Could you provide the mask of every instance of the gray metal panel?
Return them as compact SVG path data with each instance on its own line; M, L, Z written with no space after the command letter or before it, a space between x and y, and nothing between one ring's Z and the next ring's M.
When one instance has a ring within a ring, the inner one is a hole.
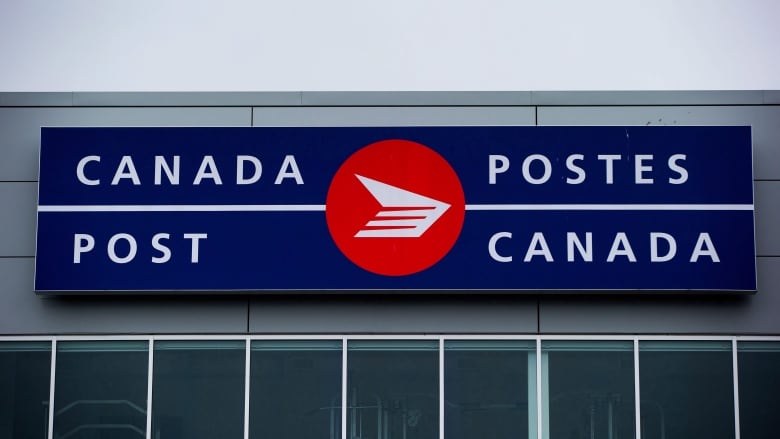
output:
M535 297L525 296L504 296L472 294L462 295L445 294L417 296L406 294L395 296L390 295L310 296L258 296L251 299L249 330L253 333L454 333L535 333L537 329L537 301Z
M0 107L9 106L9 107L24 106L72 106L73 102L73 93L69 92L0 92Z
M764 104L780 104L780 90L767 90L769 91L764 91Z
M340 92L336 91L316 92L293 91L289 92L0 92L0 106L233 106L292 106L303 105L326 106L395 106L478 105L482 106L501 105L720 105L780 104L780 90L744 90L739 91L524 91L462 91Z
M224 106L296 106L301 104L301 92L296 92L75 92L73 99L73 106L150 106L154 107L195 106L207 106L211 107Z
M41 126L249 126L251 117L251 108L0 108L0 149L3 153L3 157L0 161L0 181L36 181L38 174L38 156Z
M464 125L532 125L535 121L535 111L533 107L304 107L296 108L289 107L285 108L254 108L253 126L441 126Z
M754 178L759 179L780 179L780 106L684 106L680 107L538 107L538 125L752 125L754 157Z
M427 92L412 91L390 92L303 92L302 105L325 106L450 106L458 105L471 106L514 105L527 106L531 104L531 92L515 91L484 91L480 92L468 91L449 91Z
M532 105L559 105L563 106L594 105L732 105L764 104L764 91L754 91L606 91L532 91Z
M780 256L780 233L777 232L780 225L780 203L776 202L780 199L780 181L759 181L754 184L755 190L755 206L756 210L755 214L757 245L757 254L760 256Z
M643 295L597 296L587 293L577 296L548 296L540 298L540 328L542 333L596 333L709 334L780 334L780 319L778 313L780 307L780 258L774 257L757 258L759 281L756 295L725 295L720 294L700 295Z
M0 310L4 310L0 319L0 334L54 334L87 333L101 334L132 333L245 333L247 325L247 297L174 297L118 297L114 296L48 297L38 296L32 291L34 259L30 258L0 258Z
M37 183L16 183L0 182L0 257L11 256L34 256L36 217Z

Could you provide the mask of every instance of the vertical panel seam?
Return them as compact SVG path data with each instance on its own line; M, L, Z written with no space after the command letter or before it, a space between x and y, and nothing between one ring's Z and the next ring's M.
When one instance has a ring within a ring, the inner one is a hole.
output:
M641 439L641 405L640 386L639 363L639 338L635 337L633 341L634 367L634 372L635 412L635 439Z
M733 384L734 411L735 433L735 439L740 439L741 435L740 420L739 388L738 349L736 336L732 340L732 362Z
M246 336L245 343L245 385L244 392L245 390L244 401L244 439L249 439L249 417L250 397L251 357L250 338Z
M154 355L154 337L150 337L148 340L148 362L147 385L147 402L146 425L146 439L152 439L152 410L153 388L153 377Z
M445 406L444 401L444 338L440 336L439 341L439 439L445 439L444 424L444 410Z
M536 337L536 394L537 416L537 439L543 439L543 433L542 429L543 425L542 420L543 420L542 393L542 365L541 342L541 337Z
M47 421L48 427L47 435L48 439L53 439L54 404L56 378L56 360L57 342L57 338L53 336L51 344L50 382L49 397L49 411Z
M347 337L342 337L342 377L341 379L342 383L341 420L341 439L347 439L347 383L348 360L347 349Z

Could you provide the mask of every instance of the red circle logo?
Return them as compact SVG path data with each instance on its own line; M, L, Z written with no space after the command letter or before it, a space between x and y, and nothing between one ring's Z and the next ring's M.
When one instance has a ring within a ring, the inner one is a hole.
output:
M401 276L416 273L431 267L444 257L456 242L462 228L465 211L465 200L461 184L454 170L441 155L421 144L404 140L385 140L368 145L351 155L337 171L330 185L326 202L326 219L331 236L342 253L355 264L372 273L389 276Z

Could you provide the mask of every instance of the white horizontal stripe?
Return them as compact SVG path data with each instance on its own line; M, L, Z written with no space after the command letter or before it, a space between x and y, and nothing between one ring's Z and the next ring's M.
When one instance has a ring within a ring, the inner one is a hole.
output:
M101 205L47 206L38 206L38 212L232 212L247 211L270 212L313 211L325 211L325 205Z
M476 204L466 205L466 210L477 211L562 211L658 211L666 210L673 211L749 211L754 209L753 204Z
M473 211L752 211L755 207L751 204L471 204L466 206L466 210ZM325 211L325 205L72 205L43 205L38 207L38 212L243 212L304 212ZM409 211L403 211L404 216L408 215ZM399 215L396 211L392 215Z

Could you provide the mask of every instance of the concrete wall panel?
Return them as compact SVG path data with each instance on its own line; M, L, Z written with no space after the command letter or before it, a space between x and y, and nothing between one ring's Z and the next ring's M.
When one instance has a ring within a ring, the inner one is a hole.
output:
M533 107L303 107L271 108L259 107L254 109L253 126L441 126L464 125L533 125L535 121L535 111Z
M302 92L200 92L196 93L184 92L75 92L73 96L73 106L150 106L159 107L198 106L202 107L239 106L249 107L253 105L285 106L292 105L300 105Z
M780 233L777 233L777 229L780 224L780 186L780 181L757 181L754 185L755 221L757 255L762 256L780 256Z
M763 104L765 99L764 92L759 90L739 91L718 91L701 90L697 91L556 91L532 91L532 105L589 106L604 105L614 106L619 105L667 105L736 105Z
M318 296L254 297L251 302L249 328L252 333L417 333L452 333L456 334L473 333L535 333L537 329L537 299L531 296L491 295L472 293L467 295L429 295L417 296L406 294L396 296L384 295L330 295Z
M2 335L21 334L109 334L116 333L129 334L174 333L242 333L246 332L248 299L244 297L195 296L181 297L173 296L157 297L153 295L129 297L91 295L76 297L58 297L38 296L33 291L34 258L0 258L0 331Z
M13 256L17 257L22 256L29 257L34 255L36 224L37 183L31 182L0 182L0 257Z
M393 105L410 106L452 106L456 105L473 106L502 105L530 105L532 92L522 91L511 91L471 92L467 91L453 92L442 91L424 92L383 92L302 92L302 105L327 106L389 106Z
M542 333L564 333L579 334L608 333L631 334L635 333L670 334L780 334L780 319L778 315L780 302L780 257L763 257L757 259L759 281L756 295L726 295L715 293L703 293L699 295L671 294L594 295L588 292L580 295L548 296L540 298L540 328Z

